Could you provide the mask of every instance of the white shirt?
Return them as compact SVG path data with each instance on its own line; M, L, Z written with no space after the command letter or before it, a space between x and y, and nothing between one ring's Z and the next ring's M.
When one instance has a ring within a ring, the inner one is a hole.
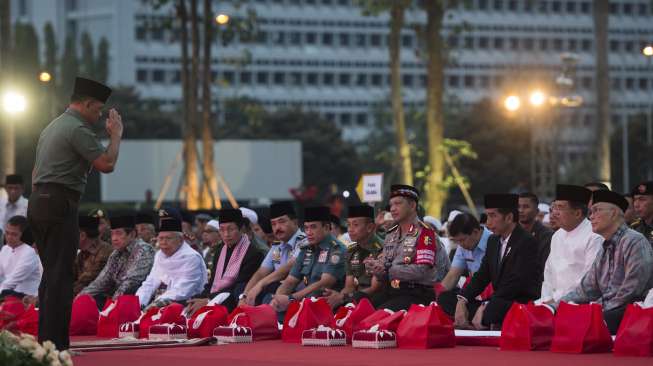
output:
M31 296L37 296L42 273L42 269L39 257L31 246L22 243L19 247L12 248L8 245L4 245L0 251L0 292L6 290L11 290Z
M512 234L512 232L504 239L505 238L500 238L501 247L500 254L500 261L502 261L506 253L505 253L507 246L508 243Z
M540 302L553 301L558 303L560 299L579 284L582 278L595 260L604 240L601 236L592 232L590 220L584 219L576 228L568 232L561 228L556 231L552 237L550 253L545 265L544 280L542 287Z
M201 254L194 250L185 241L180 248L172 255L168 257L160 249L155 255L153 266L148 276L136 293L142 306L148 305L152 296L161 285L166 285L166 291L159 296L155 300L162 299L166 299L174 301L186 300L193 296L202 292L207 281L207 273L206 266Z
M25 197L21 196L19 198L16 202L10 203L5 193L4 197L0 198L0 218L3 230L9 218L19 215L26 217L27 215L27 211L28 201Z

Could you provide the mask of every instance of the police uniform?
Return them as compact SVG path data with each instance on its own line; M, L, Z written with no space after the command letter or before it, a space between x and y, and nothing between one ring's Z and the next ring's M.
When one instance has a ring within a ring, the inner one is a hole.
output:
M336 284L331 288L335 290L341 290L344 284L345 272L345 260L346 248L343 243L339 241L329 233L323 240L316 245L309 245L301 248L289 275L301 280L306 287L316 282L320 281L323 273L328 273L337 279ZM306 208L305 215L305 221L329 221L328 216L323 220L322 215L325 211L328 214L328 208L324 207L319 207L315 208ZM322 296L323 289L318 289L310 296Z
M29 198L28 213L29 224L34 235L43 268L43 274L39 292L39 341L51 340L60 351L69 347L69 326L72 308L74 273L74 263L79 243L78 208L80 197L84 191L92 162L102 155L106 150L83 117L76 111L69 108L65 112L50 123L41 133L37 144L33 180L34 190ZM75 79L74 94L91 97L103 103L107 100L111 93L111 89L104 85L84 78Z
M630 228L644 235L649 242L653 247L653 222L648 225L644 218L638 217L634 222L630 224ZM635 187L634 187L632 191L632 196L634 200L636 195L653 195L653 181L650 182L643 182Z
M390 229L385 239L383 251L384 272L374 274L386 282L387 288L380 294L373 297L373 302L376 307L397 310L408 309L411 304L427 304L436 299L433 285L438 276L443 276L448 271L449 263L448 257L437 239L436 233L427 225L415 218L411 224L408 231L404 233L398 225ZM392 185L390 198L401 196L418 201L419 197L418 191L414 187L403 185ZM440 259L435 259L438 253Z

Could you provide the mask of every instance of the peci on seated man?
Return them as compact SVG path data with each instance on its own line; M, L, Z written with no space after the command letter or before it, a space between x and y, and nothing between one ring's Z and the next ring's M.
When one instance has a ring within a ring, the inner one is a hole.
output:
M172 302L184 303L190 298L202 292L207 281L207 273L205 264L201 254L194 250L184 239L180 220L173 218L165 218L160 220L160 227L157 239L159 250L155 255L152 269L146 279L136 292L142 308L152 306L163 307ZM165 289L158 295L157 290L162 287Z
M601 190L593 192L590 213L590 219L593 231L603 237L602 247L588 272L583 277L579 285L562 297L560 301L580 303L598 302L602 305L604 318L611 333L616 334L624 314L627 305L644 299L648 290L653 286L653 251L647 239L640 233L627 227L624 217L624 213L628 206L626 199L616 192Z
M246 222L243 218L242 213L239 209L221 209L218 218L222 241L217 247L211 271L211 277L200 296L189 301L188 313L192 314L207 304L216 296L221 293L229 293L228 298L221 303L231 311L237 306L238 298L243 291L247 283L259 267L264 255L261 252L245 233L245 227Z

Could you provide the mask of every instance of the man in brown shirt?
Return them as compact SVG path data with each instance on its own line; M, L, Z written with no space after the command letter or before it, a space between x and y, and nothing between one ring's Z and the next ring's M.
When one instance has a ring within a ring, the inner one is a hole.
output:
M99 239L99 232L98 227L99 221L98 217L80 216L79 220L80 238L79 251L75 261L75 268L73 292L75 296L96 278L107 262L109 256L112 252L112 247L107 243Z

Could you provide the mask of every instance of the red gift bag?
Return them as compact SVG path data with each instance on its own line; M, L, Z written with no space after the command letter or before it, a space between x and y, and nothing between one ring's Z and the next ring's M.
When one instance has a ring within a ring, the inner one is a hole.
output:
M305 298L300 301L293 301L288 308L285 316L283 328L281 336L283 342L296 343L300 343L303 331L315 328L321 325L335 328L333 315L330 307L325 298Z
M213 306L205 306L199 309L188 321L187 327L188 331L188 338L207 338L212 336L215 328L226 324L227 320L228 312L226 307L219 305Z
M455 347L455 336L453 323L450 319L435 302L427 306L415 304L412 305L397 329L397 344L399 348L420 348Z
M138 297L133 295L121 295L117 300L107 299L105 306L101 313L100 311L97 326L97 336L100 337L117 338L119 334L119 329L121 324L136 320L140 315L140 305Z
M171 324L186 325L186 320L182 313L184 309L183 305L176 303L172 303L162 308L152 307L144 315L140 317L139 328L139 338L149 338L149 330L151 326L161 324Z
M279 330L277 320L277 313L270 305L264 304L258 306L242 305L233 310L227 319L227 323L240 327L246 327L251 329L252 333L252 338L254 341L275 339L279 339Z
M501 332L500 345L500 350L521 350L525 351L534 350L549 350L554 332L554 313L551 309L544 305L522 304L514 302L504 320Z
M73 336L80 335L93 335L97 334L97 329L99 314L96 302L92 296L85 294L86 295L81 295L76 298L72 305L71 322L70 321L69 335Z
M359 331L368 330L375 326L374 330L383 330L396 331L399 325L403 319L407 311L403 310L395 312L388 309L379 309L358 323L354 328L354 332Z
M594 303L578 305L561 302L555 318L555 330L550 351L565 353L591 353L610 352L613 345L613 341L603 317L601 305Z
M13 322L22 314L26 311L25 306L19 298L12 296L7 296L4 300L0 305L0 329L4 328L8 325Z
M614 351L615 355L624 356L653 356L653 308L643 308L637 304L629 304L619 327L614 345Z
M39 314L38 310L34 308L31 304L28 309L16 318L16 329L20 332L32 335L32 336L36 337L38 336Z
M347 342L351 342L351 340L355 326L362 320L375 312L374 308L367 298L363 298L356 305L352 304L340 307L334 318L335 324L338 329L345 331L347 339Z

